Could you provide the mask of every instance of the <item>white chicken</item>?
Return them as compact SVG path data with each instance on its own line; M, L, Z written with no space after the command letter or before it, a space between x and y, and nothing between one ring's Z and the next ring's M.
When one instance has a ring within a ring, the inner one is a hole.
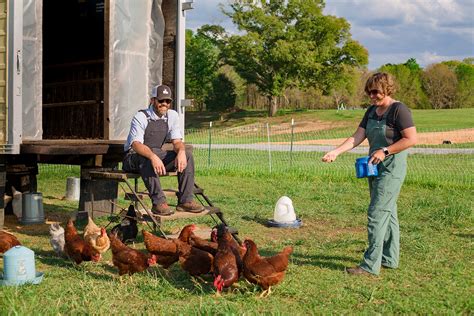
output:
M50 243L57 256L61 257L65 255L64 250L65 242L65 238L64 234L65 232L64 228L59 225L59 223L54 223L50 225Z

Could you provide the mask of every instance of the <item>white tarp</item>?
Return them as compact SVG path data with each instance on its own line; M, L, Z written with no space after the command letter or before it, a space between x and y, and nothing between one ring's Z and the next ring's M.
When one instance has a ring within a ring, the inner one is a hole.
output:
M24 0L23 7L24 11L23 20L23 51L22 58L23 72L22 79L23 129L23 140L38 140L42 139L42 1L30 0Z
M153 85L161 83L162 73L162 61L164 20L161 8L162 0L142 1L140 6L133 0L110 0L109 68L109 120L110 124L109 135L109 140L125 140L128 134L131 120L138 110L146 108L149 101L149 91Z

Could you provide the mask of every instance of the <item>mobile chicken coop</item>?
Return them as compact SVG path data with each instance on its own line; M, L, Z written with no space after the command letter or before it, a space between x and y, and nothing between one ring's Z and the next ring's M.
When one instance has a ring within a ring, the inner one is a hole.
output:
M147 107L151 86L162 83L172 87L175 96L174 106L184 123L184 84L185 10L192 8L192 0L63 0L0 0L0 210L3 218L3 198L6 182L14 184L23 191L36 191L37 163L81 164L81 199L79 205L79 210L88 210L88 181L83 175L88 170L114 166L122 158L123 144L127 136L131 119L138 110ZM115 190L106 188L97 202L108 200Z

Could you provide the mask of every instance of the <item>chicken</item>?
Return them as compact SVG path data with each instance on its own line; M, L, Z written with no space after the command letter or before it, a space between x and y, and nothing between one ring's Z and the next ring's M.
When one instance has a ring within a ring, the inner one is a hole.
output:
M138 229L136 217L136 212L134 206L130 205L127 212L125 218L121 222L121 223L117 225L112 228L111 232L115 234L116 233L118 238L125 243L134 242L136 239L138 233Z
M242 272L243 266L242 259L239 250L240 247L236 247L234 243L235 241L224 225L219 225L217 233L218 249L213 261L214 283L218 294L224 289L229 287L236 282L237 282Z
M293 250L291 246L286 247L279 253L271 257L263 257L259 255L256 244L251 239L246 239L243 244L247 250L243 260L244 268L243 272L246 279L250 282L258 285L264 289L261 295L262 296L271 294L271 286L278 284L283 280L287 267L288 267L289 257Z
M49 233L50 231L50 243L57 256L62 257L65 253L64 254L65 238L65 232L63 227L58 223L54 223L50 225Z
M149 253L158 255L157 263L161 266L166 269L174 263L179 260L178 247L175 239L167 239L156 236L144 230L142 232L144 239L145 246ZM186 225L181 231L178 239L186 243L188 243L191 234L195 226L193 225Z
M8 233L4 231L0 231L0 253L3 253L7 251L12 247L21 245L21 244L17 238L12 234Z
M180 240L176 240L178 247L179 262L183 270L187 271L190 275L195 276L212 272L213 268L213 257L210 253L192 246L188 243L184 242Z
M131 248L122 243L118 238L116 234L109 234L109 238L111 242L112 257L113 265L117 267L119 271L119 276L126 274L132 275L132 274L146 270L150 266L155 265L157 261L156 255L152 254L145 254L137 250Z
M69 218L65 231L65 251L68 256L72 260L78 265L84 261L91 261L98 262L101 257L100 253L89 245L81 236L79 236L72 220Z
M210 253L214 256L217 252L218 248L218 243L213 241L208 241L204 239L201 238L193 233L190 237L189 239L189 243L193 246L202 250L206 251Z
M110 245L110 241L105 230L105 228L101 228L96 225L91 217L89 215L87 225L84 229L84 240L94 249L101 254L105 253L109 249Z

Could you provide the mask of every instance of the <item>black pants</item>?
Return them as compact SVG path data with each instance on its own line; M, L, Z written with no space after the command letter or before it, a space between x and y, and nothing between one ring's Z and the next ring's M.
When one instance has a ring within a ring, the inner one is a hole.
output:
M150 160L132 151L127 153L123 161L123 170L127 172L140 173L153 204L160 204L166 202L166 197L161 187L159 176L154 171ZM192 201L193 200L194 178L194 173L195 169L193 156L191 151L186 150L187 166L184 171L178 174L178 203L180 204ZM158 148L152 148L152 150L163 162L167 171L171 172L176 170L174 163L174 161L177 155L175 151L164 151Z

